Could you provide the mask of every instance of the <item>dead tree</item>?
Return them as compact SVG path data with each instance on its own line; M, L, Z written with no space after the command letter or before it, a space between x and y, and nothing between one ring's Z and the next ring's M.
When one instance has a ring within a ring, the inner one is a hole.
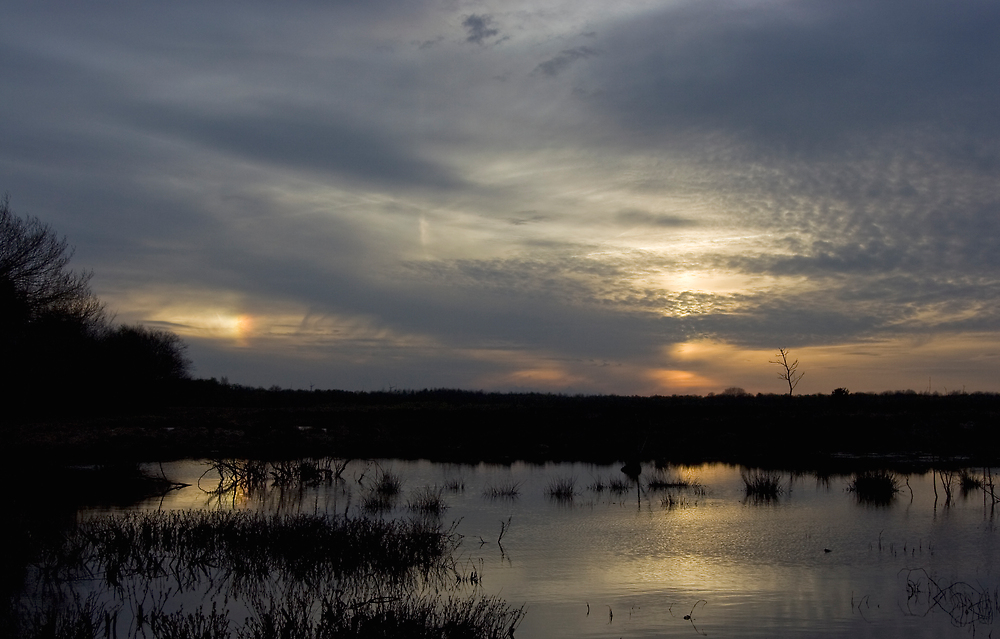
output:
M776 356L779 359L773 360L769 360L769 363L776 364L782 367L782 371L778 375L779 379L783 380L787 383L789 396L792 396L794 390L803 376L805 372L798 372L799 362L797 359L789 364L787 349L781 348Z

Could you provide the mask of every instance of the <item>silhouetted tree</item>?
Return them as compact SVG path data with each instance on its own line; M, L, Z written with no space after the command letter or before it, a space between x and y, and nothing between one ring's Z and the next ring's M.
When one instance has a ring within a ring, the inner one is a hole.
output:
M96 338L106 325L103 305L89 288L90 272L76 273L67 267L73 252L65 239L58 236L52 228L36 219L18 217L10 209L8 196L4 195L0 202L0 359L0 383L10 398L8 405L36 406L45 389L59 388L65 396L87 379L86 368L95 356Z
M781 348L776 356L779 359L773 360L769 360L769 362L781 366L782 370L778 375L779 379L783 380L787 383L789 397L793 394L794 389L805 374L797 371L799 364L798 360L789 363L788 358L789 354L786 349Z
M163 397L173 382L187 378L190 365L183 341L174 333L140 326L110 326L101 301L90 291L91 272L76 273L67 267L74 251L50 226L30 217L20 218L12 213L7 195L0 199L0 386L9 399L3 408L34 413L49 410L73 411L83 406L133 406Z
M33 217L21 218L14 215L9 206L9 196L5 194L0 201L0 314L3 324L1 328L5 340L19 339L23 333L37 323L71 325L84 329L89 329L101 326L105 318L103 305L89 289L90 272L76 273L66 268L74 252L65 239L58 236L52 228Z

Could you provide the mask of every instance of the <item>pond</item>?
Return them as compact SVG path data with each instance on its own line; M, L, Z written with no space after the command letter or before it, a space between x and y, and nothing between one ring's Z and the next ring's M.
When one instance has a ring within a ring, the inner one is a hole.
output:
M858 476L773 473L756 478L777 482L757 495L747 493L748 470L720 464L658 468L644 463L637 481L626 476L619 467L582 464L447 465L422 461L353 461L338 467L330 459L316 467L269 466L264 481L246 481L237 467L214 467L204 460L163 464L165 476L191 485L134 507L143 511L231 510L361 516L387 520L433 517L458 534L457 565L476 590L525 611L513 635L519 638L712 636L719 637L925 637L989 635L1000 607L994 499L972 481L985 475L981 468L961 483L958 473L873 474L873 478L896 482L897 492L880 493L855 482ZM301 471L339 471L339 480ZM94 511L80 515L87 520L103 514Z

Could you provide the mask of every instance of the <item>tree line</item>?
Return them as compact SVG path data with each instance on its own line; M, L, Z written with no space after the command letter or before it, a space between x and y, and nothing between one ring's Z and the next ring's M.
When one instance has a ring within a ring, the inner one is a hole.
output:
M0 356L4 357L0 375L7 411L24 412L78 411L90 406L104 410L117 406L132 407L165 399L180 380L189 379L190 362L185 356L186 344L174 333L144 326L117 324L90 287L92 272L75 272L68 266L74 249L47 224L33 217L20 217L11 210L7 194L0 201Z

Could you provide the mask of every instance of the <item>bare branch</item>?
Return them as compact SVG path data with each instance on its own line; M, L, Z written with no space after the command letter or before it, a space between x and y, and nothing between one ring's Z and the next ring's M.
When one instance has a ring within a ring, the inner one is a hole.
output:
M778 373L778 378L786 382L788 386L788 393L791 397L795 388L805 373L803 372L798 372L799 362L797 359L790 363L788 360L789 353L787 349L780 348L775 360L769 360L769 363L775 364L782 367L782 371Z

